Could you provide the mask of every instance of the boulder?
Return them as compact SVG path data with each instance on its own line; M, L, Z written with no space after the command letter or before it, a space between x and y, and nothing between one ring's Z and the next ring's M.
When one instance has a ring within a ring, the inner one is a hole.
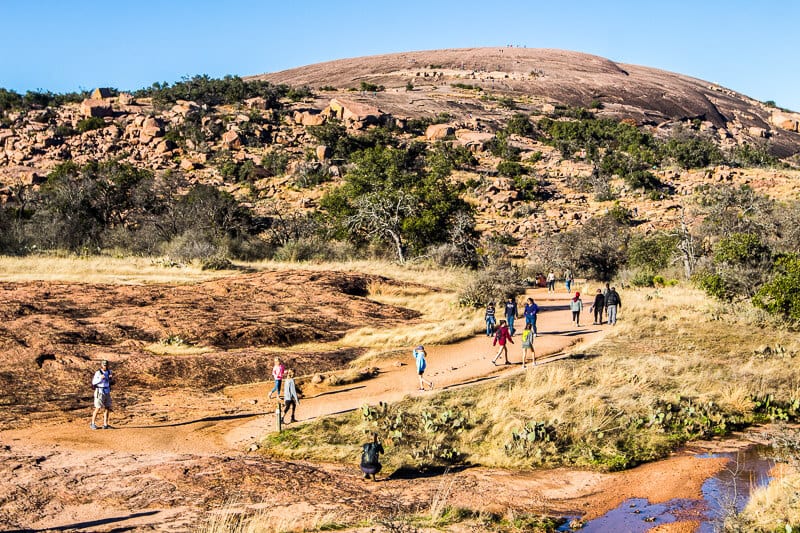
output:
M293 119L295 123L304 126L316 126L324 124L326 119L324 114L318 112L308 111L295 111L293 115Z
M318 160L322 161L330 158L332 154L331 153L331 149L327 146L321 145L316 147L316 155Z
M752 126L748 128L748 132L750 136L755 137L762 138L766 138L768 135L768 131L764 128Z
M105 117L113 115L112 107L110 103L101 99L86 99L81 103L80 110L81 114L85 117Z
M376 107L368 104L351 101L335 98L330 101L328 108L322 114L332 116L343 122L346 126L357 129L361 129L370 125L379 125L384 118L384 114Z
M110 88L96 88L91 94L90 98L96 100L101 100L105 98L110 98L114 95Z
M143 120L139 136L140 143L147 144L151 142L154 138L163 136L164 132L160 121L154 117L148 117Z
M800 131L800 114L775 110L770 117L770 122L774 125L782 129L795 132Z
M238 132L234 130L229 130L223 134L222 139L222 144L227 148L238 148L242 146L242 140Z
M452 125L448 124L431 124L426 128L425 135L426 139L430 141L441 140L455 133L455 129Z
M161 155L165 154L172 151L175 147L175 143L169 140L165 139L158 143L155 149L155 153Z
M455 132L457 142L472 151L484 151L487 144L496 136L492 133L478 132L466 129L460 129Z

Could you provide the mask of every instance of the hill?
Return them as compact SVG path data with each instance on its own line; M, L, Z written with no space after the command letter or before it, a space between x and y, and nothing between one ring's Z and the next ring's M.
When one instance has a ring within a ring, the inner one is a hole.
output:
M721 140L770 138L774 152L782 158L795 154L800 146L797 124L798 117L716 84L679 74L642 66L618 63L598 56L562 50L507 47L503 48L474 48L411 52L337 60L258 76L252 78L298 86L305 85L314 88L326 86L342 90L359 89L362 82L386 87L387 94L374 95L381 108L392 114L412 117L446 111L461 119L472 114L498 116L475 98L470 98L470 90L460 90L458 85L467 85L485 92L510 96L521 100L517 105L526 110L547 109L547 104L589 108L601 104L598 115L633 119L640 125L660 126L678 121L698 119L709 123L708 128L717 130ZM405 91L410 82L415 90Z

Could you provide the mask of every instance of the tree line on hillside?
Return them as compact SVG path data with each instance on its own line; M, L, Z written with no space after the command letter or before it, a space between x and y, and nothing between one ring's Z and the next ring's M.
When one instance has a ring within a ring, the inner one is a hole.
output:
M277 205L259 215L228 193L210 185L192 184L179 172L169 172L159 176L121 161L98 162L80 166L68 160L52 171L39 189L22 185L12 186L13 200L0 209L0 254L24 254L36 250L65 250L89 254L111 249L134 254L168 254L177 258L210 261L215 258L254 259L281 257L299 260L312 258L337 259L359 254L392 257L400 261L427 253L432 246L451 245L452 262L467 265L474 264L474 225L470 208L459 196L456 187L448 180L452 167L446 147L428 149L422 142L404 146L388 146L377 143L352 153L352 164L341 185L328 191L321 201L323 209L313 212L291 212Z

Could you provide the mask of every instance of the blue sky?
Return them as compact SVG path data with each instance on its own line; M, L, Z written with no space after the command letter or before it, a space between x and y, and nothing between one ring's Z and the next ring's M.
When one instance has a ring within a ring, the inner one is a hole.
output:
M800 1L790 0L702 0L538 1L406 0L402 2L378 1L226 0L167 1L0 0L0 86L20 92L39 89L61 92L107 86L131 91L159 81L173 82L199 73L212 76L260 74L340 58L417 50L513 44L535 48L558 48L595 54L617 61L664 69L715 82L760 100L774 100L778 105L800 111L800 46L797 41Z

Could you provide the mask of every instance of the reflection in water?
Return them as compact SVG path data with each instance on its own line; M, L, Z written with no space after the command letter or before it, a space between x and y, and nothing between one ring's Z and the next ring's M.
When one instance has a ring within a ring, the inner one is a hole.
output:
M643 533L658 525L682 520L692 520L700 522L699 533L712 533L717 530L725 515L733 510L740 511L744 508L753 489L767 485L770 481L769 472L775 463L769 459L771 448L759 446L735 453L702 454L695 456L700 460L707 458L728 457L730 461L727 468L707 480L702 487L703 500L675 499L664 503L652 504L645 498L628 499L619 506L600 517L585 523L578 529L571 529L570 522L577 516L565 517L567 522L556 531L562 532L579 531L585 533L623 532L628 533Z

